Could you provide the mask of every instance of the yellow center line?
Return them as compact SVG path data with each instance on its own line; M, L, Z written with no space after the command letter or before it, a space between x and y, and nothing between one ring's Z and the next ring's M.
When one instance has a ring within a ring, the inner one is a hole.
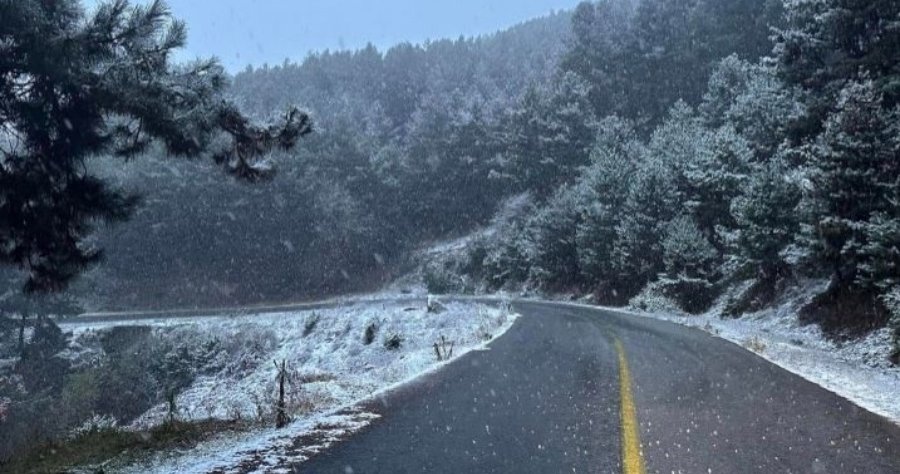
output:
M645 469L640 447L640 436L635 404L633 399L631 378L625 351L620 340L616 339L615 344L618 355L620 377L622 442L623 474L645 474Z

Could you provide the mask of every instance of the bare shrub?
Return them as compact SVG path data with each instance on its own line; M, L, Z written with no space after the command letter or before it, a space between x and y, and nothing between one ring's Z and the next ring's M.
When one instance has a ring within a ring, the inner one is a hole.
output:
M378 326L374 321L366 326L363 338L363 343L366 345L370 345L375 339L378 330Z
M303 332L302 337L306 337L310 335L315 329L317 325L320 320L320 315L317 313L313 313L307 320L305 323Z
M389 336L384 340L383 345L386 350L391 351L400 349L405 339L399 334L395 333Z
M744 341L743 345L748 349L754 352L758 353L762 353L766 350L767 346L765 342L756 336L752 336Z
M442 334L440 341L434 343L433 348L438 362L446 361L452 358L454 344L452 341L448 341Z

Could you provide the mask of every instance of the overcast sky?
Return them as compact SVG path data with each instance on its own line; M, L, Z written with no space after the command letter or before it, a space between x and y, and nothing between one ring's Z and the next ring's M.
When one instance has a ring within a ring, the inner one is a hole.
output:
M422 42L427 39L469 36L492 32L555 10L574 8L579 0L167 0L176 16L186 21L189 28L189 45L182 58L217 55L230 71L236 72L248 65L279 64L286 58L301 61L309 51L344 48L358 48L370 41L381 49L402 41ZM98 0L86 0L88 4L96 4Z

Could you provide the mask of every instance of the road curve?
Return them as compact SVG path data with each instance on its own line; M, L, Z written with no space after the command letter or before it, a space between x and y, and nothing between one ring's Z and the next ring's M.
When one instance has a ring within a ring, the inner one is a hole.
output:
M296 473L432 473L437 472L582 473L900 473L900 427L735 345L695 329L609 311L551 303L517 302L514 307L523 316L504 336L492 342L488 351L472 352L443 368L365 405L383 417L346 440L332 446L304 463L292 466Z

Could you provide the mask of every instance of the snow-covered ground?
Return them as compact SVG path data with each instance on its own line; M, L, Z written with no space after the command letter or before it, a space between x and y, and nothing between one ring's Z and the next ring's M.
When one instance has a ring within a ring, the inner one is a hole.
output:
M186 451L165 452L139 462L116 460L104 467L106 471L125 472L279 472L272 467L288 461L299 461L350 432L360 429L378 416L356 410L354 405L439 367L433 344L443 338L454 343L453 358L486 347L487 343L505 332L517 316L505 310L472 303L448 302L440 312L428 313L422 300L401 300L389 303L363 301L346 307L313 311L187 319L163 319L128 323L151 326L158 335L199 346L212 338L238 346L236 351L221 351L211 365L220 368L213 374L201 376L177 397L178 416L183 420L269 418L274 402L276 371L273 361L286 361L289 370L288 407L294 420L286 429L263 429L251 433L223 435ZM75 346L71 358L89 357L85 346L97 333L114 325L109 323L66 324L65 330L74 332ZM167 414L168 406L162 403L142 415L131 427L138 428L160 423ZM397 336L401 342L398 347L389 349L387 341Z
M891 351L891 333L887 328L872 333L863 339L841 343L828 340L817 325L800 325L797 316L799 309L827 287L827 280L809 280L788 292L778 306L736 319L721 318L721 303L715 306L705 314L699 316L680 314L672 310L646 311L628 311L634 315L664 320L702 329L714 335L728 340L756 353L775 364L849 400L900 425L900 369L890 366L888 359Z

